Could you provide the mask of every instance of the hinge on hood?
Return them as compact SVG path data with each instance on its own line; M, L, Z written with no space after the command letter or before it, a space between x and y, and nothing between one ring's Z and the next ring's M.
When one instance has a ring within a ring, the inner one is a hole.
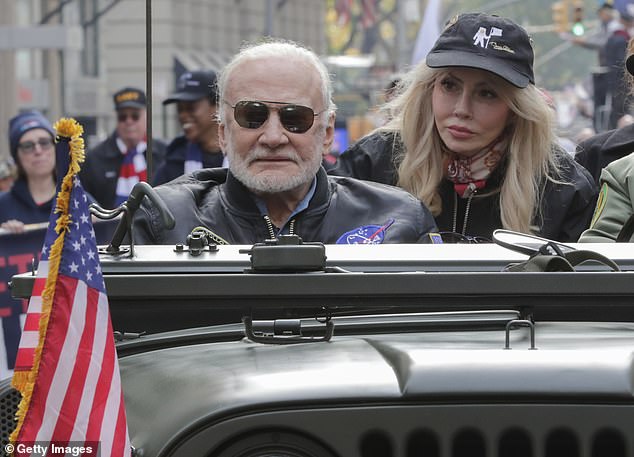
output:
M251 340L258 343L271 344L289 344L313 342L325 342L330 341L334 333L334 324L331 319L326 319L324 323L325 332L323 336L313 337L302 336L302 328L300 319L289 319L259 320L253 321L251 317L247 316L243 318L246 336Z

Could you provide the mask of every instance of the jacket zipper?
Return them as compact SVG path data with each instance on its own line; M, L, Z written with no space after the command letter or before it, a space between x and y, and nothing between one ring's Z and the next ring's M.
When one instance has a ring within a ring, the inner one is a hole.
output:
M470 212L470 207L473 197L477 193L478 189L471 183L469 187L465 193L469 192L467 199L467 201L463 223L461 234L466 236L466 230L469 216ZM453 218L452 231L456 234L457 224L458 202L458 197L456 192L454 192L454 205Z
M274 226L273 225L268 215L264 215L263 217L266 223L267 229L269 233L270 239L273 240L277 238L275 234ZM296 218L290 220L289 227L289 232L290 236L295 234L294 231Z

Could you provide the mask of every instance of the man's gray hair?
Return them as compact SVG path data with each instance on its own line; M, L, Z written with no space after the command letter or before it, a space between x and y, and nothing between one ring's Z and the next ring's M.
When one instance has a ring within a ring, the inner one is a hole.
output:
M221 122L223 121L225 93L228 81L234 69L243 62L250 60L261 59L269 57L284 57L298 61L307 62L315 68L320 76L321 82L321 91L326 114L328 115L336 110L336 106L332 100L332 82L326 66L314 52L306 47L290 40L272 39L268 40L245 44L241 49L224 68L220 73L218 80L219 104L221 105L218 111L218 115Z

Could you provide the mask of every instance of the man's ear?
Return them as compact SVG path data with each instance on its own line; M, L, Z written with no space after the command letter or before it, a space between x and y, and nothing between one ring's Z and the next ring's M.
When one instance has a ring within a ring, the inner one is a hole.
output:
M332 146L334 141L335 131L335 121L336 113L332 112L329 116L328 122L326 126L326 129L324 137L323 146L323 154L327 154L332 150Z
M218 133L219 145L222 151L226 150L225 145L226 147L225 132L225 125L224 123L220 123L218 127Z

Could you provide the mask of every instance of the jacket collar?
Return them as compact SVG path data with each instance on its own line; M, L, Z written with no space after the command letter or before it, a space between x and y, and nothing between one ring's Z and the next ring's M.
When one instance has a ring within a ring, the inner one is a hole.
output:
M604 144L600 146L605 155L606 154L616 153L621 154L625 151L631 151L633 142L632 138L634 138L634 124L630 124L620 129L616 129L605 133L606 136Z

